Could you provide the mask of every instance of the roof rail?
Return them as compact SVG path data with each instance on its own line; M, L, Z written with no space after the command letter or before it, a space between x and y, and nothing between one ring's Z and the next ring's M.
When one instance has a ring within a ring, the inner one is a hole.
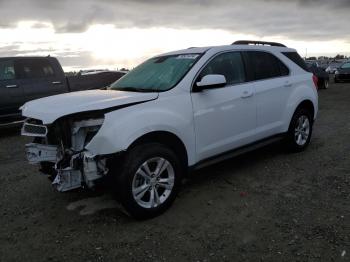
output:
M234 45L267 45L271 46L286 47L286 46L280 43L274 42L257 41L245 40L238 40L231 44Z

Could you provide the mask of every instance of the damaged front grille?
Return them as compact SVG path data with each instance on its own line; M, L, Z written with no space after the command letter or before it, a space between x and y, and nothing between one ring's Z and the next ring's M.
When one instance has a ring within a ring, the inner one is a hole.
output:
M22 134L28 136L32 136L45 137L47 134L47 128L46 126L42 126L30 124L24 124L23 126L23 130Z

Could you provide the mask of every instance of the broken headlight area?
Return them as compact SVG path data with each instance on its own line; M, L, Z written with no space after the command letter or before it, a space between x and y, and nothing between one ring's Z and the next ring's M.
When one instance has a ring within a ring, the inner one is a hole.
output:
M85 147L97 133L103 123L104 118L90 118L81 120L73 119L66 119L57 121L50 125L43 125L40 121L31 119L26 120L22 128L22 135L27 136L34 137L34 142L26 145L26 155L30 164L40 164L41 168L41 172L52 177L54 187L61 192L70 190L85 186L92 188L97 180L105 176L108 172L106 165L107 159L102 156L95 156L88 152Z

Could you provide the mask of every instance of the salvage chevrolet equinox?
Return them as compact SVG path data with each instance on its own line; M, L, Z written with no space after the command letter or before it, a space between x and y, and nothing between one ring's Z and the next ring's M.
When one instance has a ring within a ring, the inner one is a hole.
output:
M137 67L105 90L82 91L43 98L26 103L21 109L26 120L22 128L22 135L33 137L34 141L26 146L26 154L30 164L40 164L41 172L48 175L57 190L63 192L81 187L92 188L99 179L109 179L120 201L128 213L138 219L151 218L165 211L176 198L181 180L188 171L216 162L281 139L289 150L299 152L305 149L310 142L313 125L318 110L317 79L308 71L304 62L294 49L290 49L279 43L251 41L238 41L228 46L193 48L172 52L151 58Z

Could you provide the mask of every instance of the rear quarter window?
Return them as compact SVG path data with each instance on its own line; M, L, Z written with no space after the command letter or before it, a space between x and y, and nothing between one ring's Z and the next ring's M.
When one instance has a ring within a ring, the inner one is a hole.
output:
M300 56L297 52L282 52L283 56L284 55L301 68L308 72L310 71L307 65L303 59Z

